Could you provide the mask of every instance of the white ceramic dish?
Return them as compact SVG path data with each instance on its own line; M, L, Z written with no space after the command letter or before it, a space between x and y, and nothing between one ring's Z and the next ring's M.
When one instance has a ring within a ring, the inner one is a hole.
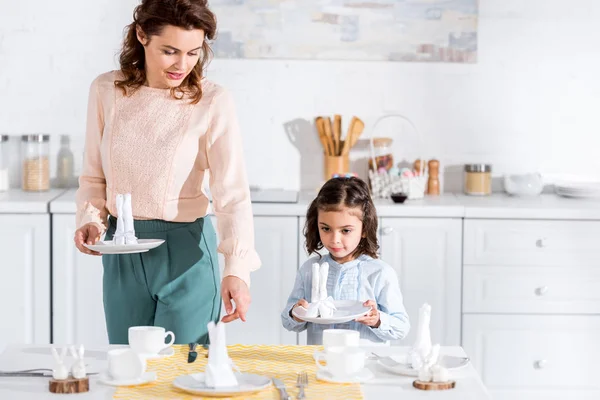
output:
M157 380L157 376L156 372L146 372L139 378L133 379L115 380L106 372L99 375L98 380L102 384L110 386L135 386L150 383Z
M137 244L116 245L111 241L100 241L93 245L84 244L84 246L91 250L96 251L102 254L126 254L146 252L163 244L166 241L162 239L139 239Z
M372 379L374 375L369 368L365 367L353 376L349 377L341 378L331 375L328 371L322 370L317 371L316 376L317 379L325 382L332 383L344 384L353 383L362 383Z
M178 376L173 383L175 387L189 393L209 397L231 397L245 395L249 395L264 390L272 385L272 380L262 375L234 372L239 385L232 387L223 387L215 388L206 386L205 381L205 375L203 372L194 374Z
M327 318L317 317L307 317L306 314L307 310L303 307L295 307L292 313L294 316L304 321L319 324L335 324L348 322L365 315L369 312L370 307L365 307L361 301L343 300L334 300L333 302L336 308L334 311L332 316Z
M397 374L416 377L418 374L418 370L413 369L409 362L408 355L395 355L393 356L377 356L377 364L390 372ZM450 371L457 370L466 367L470 362L468 358L444 355L441 355L439 364Z

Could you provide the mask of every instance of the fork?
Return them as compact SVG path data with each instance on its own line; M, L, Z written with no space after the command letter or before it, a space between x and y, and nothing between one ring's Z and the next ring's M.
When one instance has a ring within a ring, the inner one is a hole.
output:
M297 381L296 385L299 389L299 394L298 392L297 400L301 400L307 398L305 397L304 388L306 386L308 386L308 377L306 372L302 372L297 374Z

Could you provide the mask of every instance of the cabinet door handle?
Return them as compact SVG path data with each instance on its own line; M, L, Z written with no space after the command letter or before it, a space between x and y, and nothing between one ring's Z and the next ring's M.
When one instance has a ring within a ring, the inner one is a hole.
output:
M542 248L547 247L547 238L541 238L536 241L536 245L538 248Z
M382 230L383 235L388 235L392 233L393 231L393 227L386 226L388 227L383 227Z
M538 369L542 369L546 366L547 362L546 360L536 360L534 363L534 368L540 370Z
M546 294L548 290L548 286L543 286L535 289L535 294L538 296L542 296Z

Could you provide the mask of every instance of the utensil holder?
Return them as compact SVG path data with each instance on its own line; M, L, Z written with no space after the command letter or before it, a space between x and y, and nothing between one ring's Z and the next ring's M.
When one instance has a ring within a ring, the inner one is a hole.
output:
M342 175L349 173L349 154L338 156L331 156L324 154L324 176L325 180L331 179L335 174Z

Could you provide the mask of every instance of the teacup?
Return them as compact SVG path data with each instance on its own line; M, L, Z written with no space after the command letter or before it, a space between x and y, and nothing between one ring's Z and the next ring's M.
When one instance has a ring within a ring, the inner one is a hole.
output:
M317 355L316 358L316 364L318 369L326 371L334 378L341 379L350 379L365 368L365 351L358 347L329 347L325 352ZM322 365L320 361L325 361L327 365Z
M167 333L163 327L147 326L134 326L129 328L128 333L128 338L129 344L132 350L139 354L152 355L158 354L161 351L173 345L175 338L174 332L168 331ZM170 335L171 339L169 343L165 343L165 338Z
M360 334L358 331L346 329L324 329L322 339L325 350L331 347L355 347L359 346L360 338Z
M108 373L113 380L128 380L140 378L146 370L146 361L130 348L120 348L116 349L108 350Z

